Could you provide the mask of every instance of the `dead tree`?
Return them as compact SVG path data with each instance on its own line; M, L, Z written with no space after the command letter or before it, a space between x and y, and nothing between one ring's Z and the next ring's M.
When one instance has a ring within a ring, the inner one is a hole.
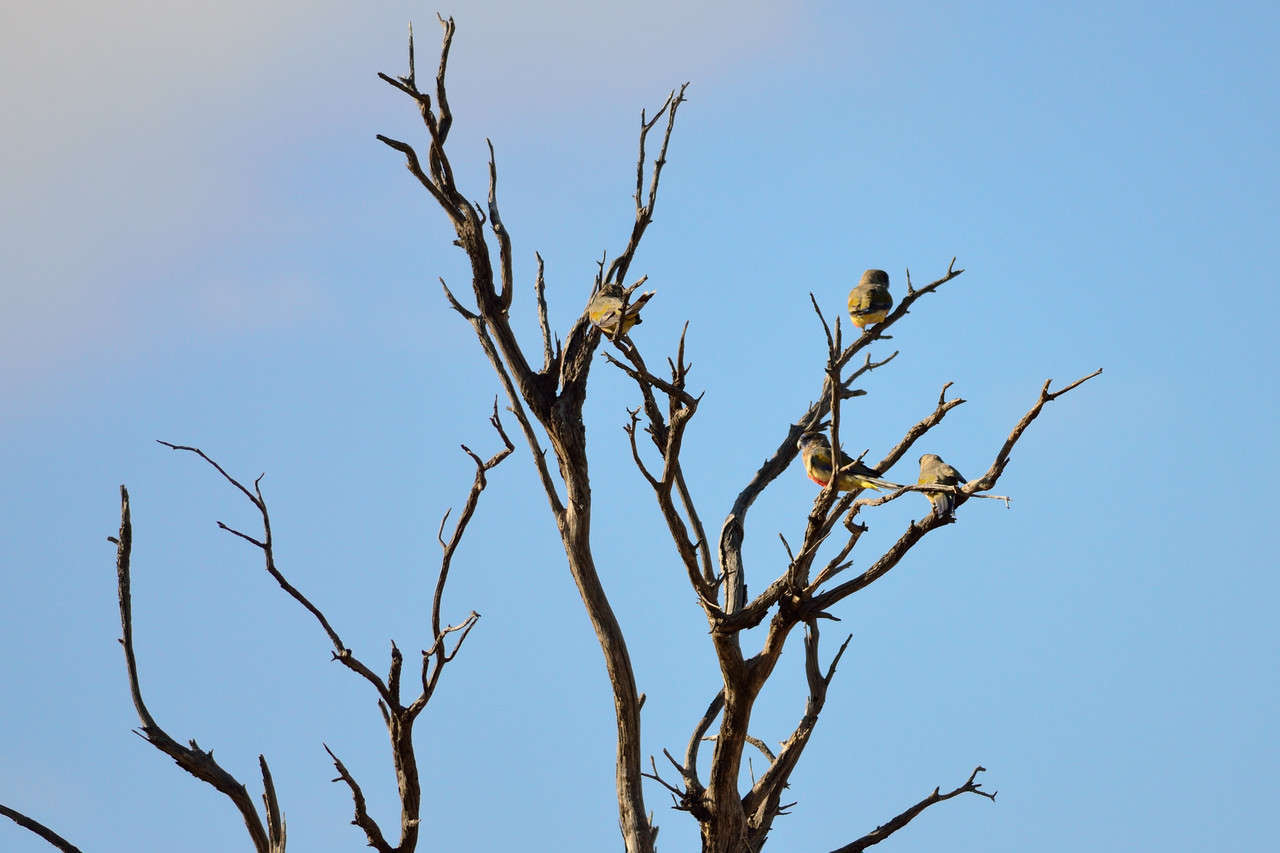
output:
M755 499L795 460L798 435L830 421L831 444L838 459L840 402L861 393L852 383L891 360L872 361L869 352L855 369L845 372L854 359L906 315L914 303L963 273L951 263L943 275L917 290L911 285L893 312L846 345L818 311L829 344L819 398L786 427L776 449L740 492L722 524L715 562L700 515L688 490L680 456L683 438L701 399L689 390L684 333L665 378L651 372L642 353L619 326L605 333L581 313L561 341L548 322L542 259L539 255L534 304L541 328L541 366L533 363L508 322L515 291L512 239L498 211L496 158L490 142L487 204L472 203L457 184L446 146L453 119L444 82L455 23L441 18L443 41L434 80L419 88L410 30L408 75L378 77L414 101L428 134L425 159L412 144L382 135L376 138L405 157L406 167L446 214L470 263L474 308L465 307L442 279L444 294L454 311L470 323L507 396L527 444L565 550L567 562L604 655L616 715L616 783L620 825L627 853L653 852L657 831L643 801L642 778L658 781L699 824L706 853L760 851L777 816L786 812L781 796L815 726L846 640L824 670L820 662L818 622L839 602L891 571L922 537L953 519L932 515L909 524L896 542L861 574L836 584L863 529L856 517L865 508L938 487L909 486L870 501L826 487L813 502L802 541L776 579L748 600L742 553L745 519ZM592 552L591 497L586 434L582 413L594 353L603 345L615 351L604 356L636 384L641 401L627 425L634 461L651 488L709 627L722 678L704 715L695 725L681 760L662 750L677 778L666 782L651 756L646 770L640 737L641 702L624 637L597 571ZM635 253L654 212L661 173L686 84L671 92L653 116L641 113L632 228L622 251L599 262L592 291L620 286L624 305L640 283L625 284ZM776 755L748 732L753 705L793 629L803 624L808 695L804 713ZM1094 373L1053 392L1046 381L1032 407L1014 427L983 476L952 490L956 507L995 488L1019 437L1046 404L1092 377ZM840 850L861 850L886 838L932 804L968 792L995 799L976 781L979 765L960 786L944 794L940 789ZM946 399L947 383L934 406L873 468L886 471L963 399ZM741 787L742 754L748 743L763 748L770 765L744 793ZM819 566L818 552L840 523L847 536L834 557ZM705 780L698 768L699 748L718 718L711 761ZM748 655L741 634L769 619L763 646ZM641 422L657 451L658 462L646 463L636 437ZM649 160L650 134L664 122L656 156ZM555 475L548 464L544 440L555 460Z
M252 504L261 517L262 533L257 537L218 522L218 527L257 548L263 554L266 571L285 592L315 617L333 647L331 657L372 685L389 736L401 808L399 839L393 844L366 810L362 788L335 753L325 745L338 777L350 789L354 804L353 824L364 832L368 846L382 853L411 853L416 849L420 832L421 791L413 738L413 726L434 694L446 664L452 661L480 616L475 610L455 625L442 622L442 599L452 562L487 483L487 474L515 449L502 427L495 404L490 421L505 446L485 461L463 444L463 450L477 466L473 482L448 539L444 534L451 510L442 517L437 537L443 552L435 584L431 614L432 643L421 652L420 691L405 705L401 688L403 654L392 641L387 678L378 675L346 646L326 615L287 579L277 564L269 511L261 489L262 474L247 486L198 448L160 441L165 447L199 456ZM131 560L133 531L128 491L121 485L121 521L118 535L108 539L116 545L116 571L123 646L130 691L141 724L136 733L175 761L177 765L226 796L240 813L256 853L284 853L286 842L285 822L281 805L265 756L258 755L263 788L261 813L246 787L192 739L184 746L161 727L143 699L133 641ZM77 848L40 822L1 804L0 812L66 853L79 853Z
M689 490L680 454L683 438L702 398L689 391L684 332L665 378L652 371L621 323L607 333L591 323L584 309L562 339L550 329L541 256L533 293L541 334L542 366L532 364L508 323L514 295L512 241L498 211L496 158L489 144L488 205L472 204L458 187L444 146L453 123L444 80L455 24L442 18L443 42L433 86L423 92L416 79L412 30L407 76L378 76L414 101L428 133L426 160L408 143L380 135L376 138L403 155L408 169L447 214L471 266L474 309L467 308L441 280L449 305L470 323L501 384L527 445L565 550L567 562L604 655L616 715L616 783L620 825L627 853L653 853L658 832L644 803L642 779L651 779L671 794L674 806L697 819L705 853L753 853L763 848L776 817L788 813L782 795L816 726L848 636L823 667L818 620L833 619L832 607L890 572L926 534L954 521L954 515L932 513L909 526L865 571L838 582L863 531L858 514L914 491L951 491L953 506L991 495L1019 438L1045 405L1101 372L1096 371L1052 392L1048 380L981 476L961 486L903 486L875 499L824 487L808 512L802 542L795 548L783 537L788 562L756 597L748 597L742 550L747 513L763 491L797 459L796 439L806 431L829 426L833 455L839 459L841 403L864 393L853 384L898 354L874 362L868 349L919 300L964 273L953 265L929 284L915 290L907 275L907 293L886 318L845 344L839 319L831 325L812 301L828 343L818 399L780 430L780 444L740 490L721 526L715 557ZM626 643L594 563L591 533L591 495L583 405L594 353L603 344L606 359L635 384L641 400L625 425L634 462L651 489L709 629L722 678L679 759L662 749L675 777L666 780L651 755L646 769L640 738L641 703ZM515 449L500 425L496 403L491 421L505 447L486 461L463 446L476 465L474 482L448 540L443 518L438 536L443 552L431 613L432 644L421 652L420 692L405 705L401 693L402 654L393 642L385 680L351 652L322 611L288 581L277 565L269 515L258 478L248 487L197 448L161 442L174 450L198 455L250 502L262 517L260 536L218 525L262 552L266 570L280 587L316 618L333 649L332 658L372 685L389 735L401 803L399 839L394 845L368 813L360 784L330 750L338 778L351 790L355 824L379 853L414 851L420 836L421 802L412 727L434 693L443 672L480 616L475 611L456 625L443 624L441 601L452 560L486 484L486 474ZM141 724L139 734L193 775L225 794L240 812L256 851L274 853L285 848L284 815L265 757L259 756L263 808L260 812L246 788L192 740L185 747L162 729L142 699L132 639L130 568L132 524L127 491L123 488L116 561L122 636L131 693ZM685 86L679 87L651 117L641 112L632 227L623 250L599 262L592 290L621 287L621 316L640 281L623 286L655 207L659 182ZM776 752L749 732L753 707L794 629L802 626L807 692L803 714ZM930 806L966 793L994 799L977 781L978 765L963 783L945 793L939 788L873 830L838 848L837 853L860 852L892 835ZM963 400L946 397L947 382L934 405L873 468L879 473L891 467ZM35 819L2 805L0 812L65 852L78 849ZM742 755L748 744L767 758L766 769L743 790ZM764 641L750 654L744 647L743 632L767 622ZM658 461L646 463L637 435L642 423ZM706 740L715 743L705 776L699 769L699 753ZM836 554L821 562L818 553L840 527ZM665 120L655 158L647 155L650 134ZM485 228L497 244L496 271ZM548 463L544 440L555 458L555 476Z

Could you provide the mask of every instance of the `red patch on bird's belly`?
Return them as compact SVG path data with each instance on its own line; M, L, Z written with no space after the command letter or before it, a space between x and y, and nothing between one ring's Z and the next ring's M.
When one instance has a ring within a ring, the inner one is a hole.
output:
M808 474L810 480L825 488L828 485L829 479L820 479L816 476L812 474Z

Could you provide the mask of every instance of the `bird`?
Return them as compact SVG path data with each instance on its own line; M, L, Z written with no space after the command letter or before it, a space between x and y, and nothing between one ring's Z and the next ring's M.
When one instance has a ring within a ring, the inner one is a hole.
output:
M937 485L958 486L967 482L965 477L958 472L955 468L943 461L941 457L933 453L925 453L920 458L920 470L917 485ZM934 515L940 519L954 514L956 496L949 492L930 492L924 493L932 504Z
M622 285L615 283L608 283L601 286L588 302L587 315L591 323L610 336L625 334L634 326L642 322L639 311L655 293L655 291L644 292L628 303L619 331L619 317L623 302L624 291Z
M883 321L895 302L888 289L889 285L888 275L884 270L868 269L863 273L859 282L850 292L848 298L848 308L852 322L861 329L871 324Z
M810 431L802 434L797 442L805 472L812 481L825 488L830 481L832 470L832 456L830 443L826 435L820 432ZM860 462L854 460L841 450L841 462L836 487L840 491L869 488L877 490L898 488L898 484L879 478L872 469Z

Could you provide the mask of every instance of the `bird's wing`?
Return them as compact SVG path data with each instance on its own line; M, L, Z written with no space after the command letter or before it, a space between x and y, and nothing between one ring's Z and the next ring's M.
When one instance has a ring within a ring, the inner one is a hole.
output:
M621 300L616 297L602 296L598 295L591 300L588 306L588 318L595 325L602 328L616 326L620 315Z
M871 288L863 285L858 285L851 290L848 299L848 308L851 314L860 314L867 313L871 310L870 303L870 296Z
M850 292L848 300L848 307L851 314L856 316L886 311L892 307L893 299L888 290L870 285L858 285Z
M850 459L845 455L845 461L841 468L842 472L848 472L859 475L864 475L872 477L878 477L875 471L863 463Z
M829 454L825 454L818 450L807 455L804 459L806 467L811 471L829 475L832 467Z
M869 297L869 308L873 311L886 311L892 308L894 301L892 296L888 290L884 288L876 288Z

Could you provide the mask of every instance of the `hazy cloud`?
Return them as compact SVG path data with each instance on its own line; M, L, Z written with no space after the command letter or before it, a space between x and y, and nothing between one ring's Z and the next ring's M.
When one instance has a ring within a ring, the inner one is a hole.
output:
M221 296L208 295L219 275L200 269L216 238L225 253L247 240L269 241L273 222L252 209L269 202L252 158L265 137L285 135L300 122L356 122L349 105L364 102L376 69L404 72L404 22L416 17L422 71L434 68L440 28L420 3L378 4L376 14L339 2L216 3L130 0L112 4L47 0L43 3L9 4L0 15L0 71L7 83L0 97L9 132L0 153L0 357L5 385L80 362L112 345L141 347L167 325L155 310L234 305L245 297L232 282ZM776 61L797 21L786 3L658 0L644 4L470 0L451 10L460 25L453 59L455 103L465 103L478 122L546 120L582 112L579 104L605 90L640 106L680 80L730 74L745 64ZM243 223L257 215L263 222L251 235ZM174 288L190 288L189 298L176 298Z

